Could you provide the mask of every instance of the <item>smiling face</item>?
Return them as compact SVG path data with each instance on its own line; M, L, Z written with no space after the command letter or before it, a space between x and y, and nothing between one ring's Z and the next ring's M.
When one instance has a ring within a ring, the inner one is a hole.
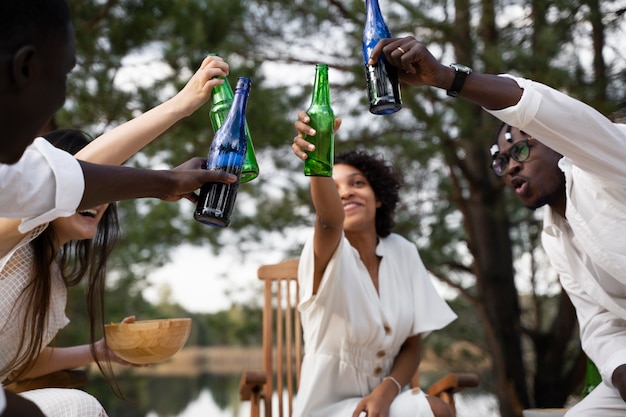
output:
M88 210L77 212L70 216L56 219L51 223L58 240L59 247L60 246L72 240L76 240L93 239L96 235L98 229L98 225L109 205L105 204Z
M376 217L376 209L382 205L377 199L369 182L363 173L353 166L344 164L336 164L333 168L333 179L337 187L338 192L344 207L345 218L343 226L346 232L351 232L366 231L376 233L375 219Z
M516 143L528 140L529 151L528 158L520 163L510 156L508 159L508 166L504 169L502 177L506 185L515 192L527 207L534 210L547 204L560 212L564 211L565 191L565 179L563 173L558 167L558 162L562 156L533 138L516 128L512 128L510 132L512 141L508 142L505 137L505 129L501 129L498 141L499 153L508 155Z

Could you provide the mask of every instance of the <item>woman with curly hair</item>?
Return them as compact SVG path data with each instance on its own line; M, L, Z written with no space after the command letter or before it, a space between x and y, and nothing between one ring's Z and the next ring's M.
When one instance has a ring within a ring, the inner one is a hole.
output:
M306 242L301 255L298 274L301 300L299 307L304 336L305 352L294 415L298 417L334 416L355 417L365 412L368 417L451 416L450 408L439 399L429 397L419 390L408 390L407 385L419 366L421 340L432 331L443 328L457 317L435 289L413 243L393 232L395 210L399 200L400 180L391 166L380 156L356 149L338 155L334 161L332 177L311 177L311 197L316 214L313 236ZM302 110L295 125L298 134L294 139L292 150L299 159L306 160L308 151L315 149L303 136L316 134L307 124L310 120ZM337 118L336 129L341 124Z

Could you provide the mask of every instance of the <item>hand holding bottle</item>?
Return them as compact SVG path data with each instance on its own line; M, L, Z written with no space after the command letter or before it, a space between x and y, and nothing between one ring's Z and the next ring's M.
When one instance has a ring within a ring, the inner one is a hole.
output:
M225 171L235 175L237 180L230 184L224 184L209 181L202 186L194 214L195 219L207 225L222 227L226 227L230 224L244 162L247 151L246 119L245 114L247 102L251 86L251 79L244 77L239 77L236 86L234 99L225 121L217 131L211 144L205 167L206 171Z
M185 198L196 204L199 197L193 192L199 189L205 184L210 183L216 183L231 184L237 182L238 179L236 175L220 169L215 169L209 170L205 169L207 159L198 157L195 157L167 172L172 181L172 188L168 195L160 198L166 201L176 201L180 199Z
M209 55L203 61L200 67L179 93L170 100L175 104L174 109L180 112L182 116L189 116L210 99L213 88L224 83L224 79L229 73L229 66L221 57L214 55Z
M293 140L292 149L295 155L300 159L304 161L308 158L308 152L315 150L315 145L309 142L304 138L307 136L316 136L316 131L309 125L310 121L310 118L304 109L298 112L298 119L294 124L295 128L298 133ZM341 125L342 121L340 118L334 118L334 132L336 133Z
M374 48L371 54L370 63L373 65L384 55L388 63L399 69L399 77L402 82L410 85L417 86L427 85L442 88L448 88L452 83L454 76L454 72L451 68L440 63L422 43L418 41L412 36L401 38L391 38L381 40Z

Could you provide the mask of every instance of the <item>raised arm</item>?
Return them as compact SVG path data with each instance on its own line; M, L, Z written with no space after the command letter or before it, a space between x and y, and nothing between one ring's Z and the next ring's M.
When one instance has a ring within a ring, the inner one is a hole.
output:
M142 148L151 142L179 120L190 115L206 102L210 98L213 87L224 82L220 77L228 76L229 65L219 56L208 56L203 61L200 67L179 93L167 101L135 118L100 136L76 154L76 158L94 163L114 165L120 165Z
M372 52L371 62L375 63L383 53L388 61L399 69L399 77L401 81L409 85L418 86L424 85L449 90L453 83L455 75L455 70L448 66L440 63L421 42L410 36L403 38L393 38L381 40ZM518 103L522 95L522 90L514 80L499 76L473 72L466 79L459 96L478 105L490 110L497 110L512 106Z
M332 177L321 177L311 176L311 196L316 215L314 227L314 245L315 267L313 292L316 292L324 272L341 239L343 230L344 212L342 203L334 181ZM304 139L305 135L314 136L316 132L307 124L311 121L305 111L299 111L297 120L294 125L299 134L294 139L292 149L295 155L303 161L308 157L306 151L314 150L314 145ZM335 131L340 127L341 120L336 118Z

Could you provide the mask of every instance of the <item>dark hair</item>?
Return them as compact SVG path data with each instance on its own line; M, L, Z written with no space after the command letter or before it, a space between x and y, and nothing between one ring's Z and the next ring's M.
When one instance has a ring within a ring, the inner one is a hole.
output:
M71 22L71 15L68 5L65 0L1 0L0 5L0 49L13 53L25 44L37 44L43 40L56 36L63 36L67 33L66 28Z
M367 179L371 186L377 199L381 202L381 206L377 208L375 222L377 234L382 237L388 236L395 224L394 216L396 208L399 202L399 190L401 181L396 171L384 158L381 154L371 154L362 150L351 150L340 154L335 157L334 163L349 165L360 170Z
M11 378L17 378L29 370L32 363L41 350L44 331L48 321L52 277L50 268L56 260L62 276L67 287L77 285L87 276L86 301L90 332L90 342L92 354L104 375L110 374L105 371L95 355L94 344L96 340L96 328L103 330L104 320L104 299L106 268L106 262L119 237L119 224L116 205L112 202L107 208L98 225L95 237L91 239L69 241L59 248L58 253L55 249L56 235L54 227L48 227L31 242L34 262L32 280L24 294L25 299L32 308L25 320L24 329L28 329L20 342L20 346L27 346L23 354L11 361L12 368L18 366L18 371L12 374ZM44 135L47 140L58 148L62 149L74 154L87 145L91 139L87 134L77 130L57 130Z

